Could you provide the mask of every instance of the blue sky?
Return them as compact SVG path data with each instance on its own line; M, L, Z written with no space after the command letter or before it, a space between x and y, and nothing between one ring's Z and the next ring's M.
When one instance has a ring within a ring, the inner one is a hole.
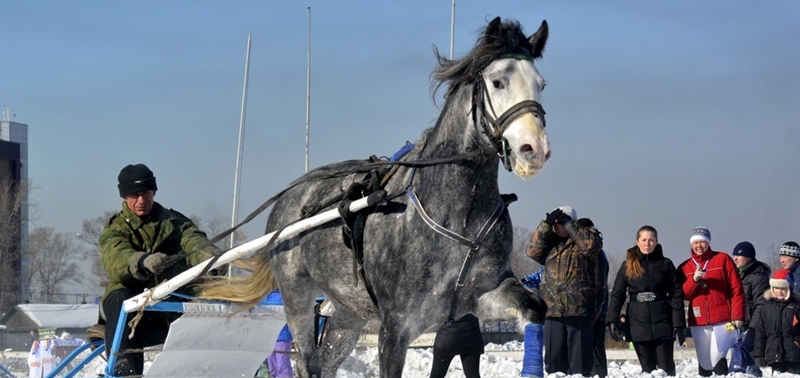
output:
M156 201L190 215L229 217L231 212L247 34L253 34L239 217L243 217L304 172L308 5L311 9L312 63L310 167L373 154L388 156L434 123L439 111L432 99L429 75L435 64L432 45L449 52L451 0L406 1L273 1L3 2L0 38L0 104L13 107L17 121L29 125L29 177L36 188L31 197L38 207L34 226L51 226L62 232L78 232L82 221L119 208L115 177L125 164L143 162L155 171L159 185ZM550 26L550 39L538 68L548 83L543 100L553 154L542 174L525 182L503 171L500 187L521 197L510 209L516 226L533 229L553 207L568 204L592 219L604 234L607 253L620 258L642 224L655 225L667 255L678 264L689 256L688 232L697 224L711 228L712 248L729 252L738 241L750 240L764 260L771 245L800 238L800 48L800 3L793 1L617 1L613 2L504 0L488 2L459 2L456 7L455 56L465 54L474 43L479 29L495 16L519 20L530 34L546 19ZM250 238L261 235L265 221L263 215L244 229Z

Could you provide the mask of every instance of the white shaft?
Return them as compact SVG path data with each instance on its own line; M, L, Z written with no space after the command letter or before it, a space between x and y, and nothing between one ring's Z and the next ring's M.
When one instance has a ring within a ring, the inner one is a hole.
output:
M152 289L124 301L124 311L128 313L139 310L144 304L148 293L152 290L152 296L147 305L156 303L176 290L194 280L205 268L212 259L208 259L169 280L164 282ZM257 251L266 246L276 232L272 232L263 236L238 246L224 253L210 268L213 269L239 259L251 257ZM280 242L319 225L332 221L340 217L338 209L332 209L286 227L277 237L275 243ZM368 198L365 197L351 203L350 212L356 212L368 206Z

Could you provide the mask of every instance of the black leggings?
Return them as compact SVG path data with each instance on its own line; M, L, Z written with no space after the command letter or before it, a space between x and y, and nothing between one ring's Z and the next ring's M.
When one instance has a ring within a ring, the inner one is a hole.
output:
M471 354L469 355L460 355L464 373L467 378L480 378L479 366L480 364L480 354ZM434 354L432 368L430 378L443 378L447 373L451 362L455 356L443 356Z

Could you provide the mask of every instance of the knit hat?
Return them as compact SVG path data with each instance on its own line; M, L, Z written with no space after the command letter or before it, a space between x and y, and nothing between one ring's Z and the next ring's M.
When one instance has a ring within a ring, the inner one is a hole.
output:
M556 209L560 209L563 213L571 218L571 220L578 220L576 212L573 207L569 206L561 206Z
M695 227L690 234L690 243L691 243L697 240L703 240L710 244L711 241L711 236L710 232L707 228L703 227Z
M791 272L787 269L780 269L775 272L773 276L769 281L770 287L785 288L791 289L794 283L793 278Z
M782 245L779 251L780 255L784 255L793 257L800 258L800 245L793 241L788 241Z
M134 165L127 165L121 170L118 176L118 187L121 198L124 198L129 195L138 193L149 190L157 191L156 179L150 169L143 164L136 164Z
M749 241L744 241L737 244L734 248L732 252L733 256L740 256L752 258L755 258L756 254L754 247Z

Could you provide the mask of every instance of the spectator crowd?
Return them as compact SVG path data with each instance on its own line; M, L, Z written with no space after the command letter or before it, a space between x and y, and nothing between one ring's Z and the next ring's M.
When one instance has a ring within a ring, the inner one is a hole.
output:
M800 374L800 245L793 241L784 242L780 249L780 268L773 272L767 264L757 260L755 247L748 240L738 243L730 254L711 248L711 230L696 226L689 234L689 251L678 265L665 256L655 228L645 224L636 233L634 246L628 249L620 266L609 266L604 252L602 235L589 218L577 218L575 208L562 206L549 212L533 233L526 247L526 254L543 267L538 287L526 285L530 290L537 290L548 306L544 326L544 369L547 373L578 374L603 378L607 375L604 345L606 331L613 340L630 342L645 374L661 368L669 377L677 374L673 356L675 342L684 347L688 333L693 340L698 363L698 373L701 377L739 372L761 377L761 368L769 366L775 372ZM748 355L748 363L740 361L732 355L730 364L726 357L733 347ZM611 291L606 287L609 271L616 272ZM523 285L532 280L528 277L522 279Z

